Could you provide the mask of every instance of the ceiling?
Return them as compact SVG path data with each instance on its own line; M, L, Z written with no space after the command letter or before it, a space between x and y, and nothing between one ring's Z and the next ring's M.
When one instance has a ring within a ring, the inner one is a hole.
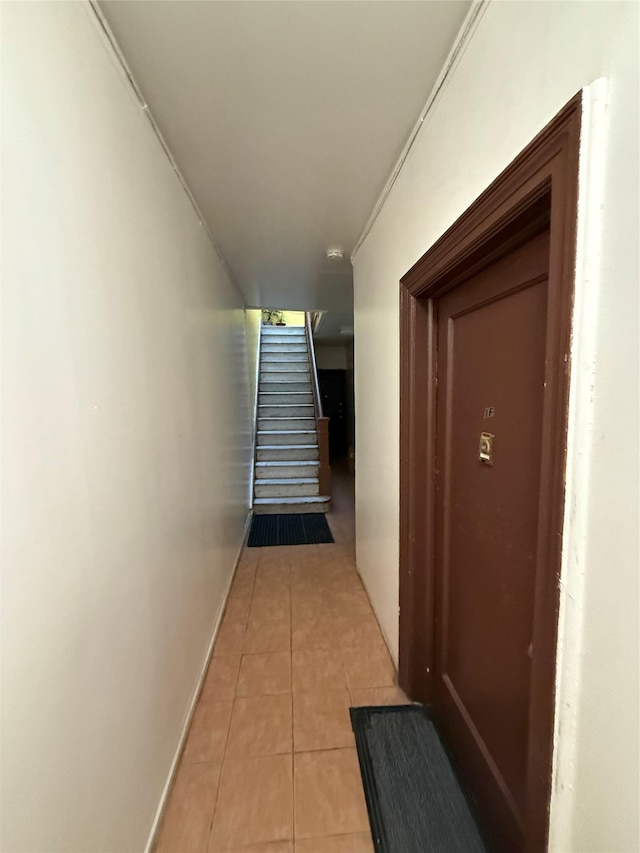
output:
M427 98L469 7L469 0L301 0L292 3L285 0L102 0L100 5L156 121L249 305L335 311L347 316L352 310L351 252ZM324 256L327 246L341 245L345 260L328 262Z

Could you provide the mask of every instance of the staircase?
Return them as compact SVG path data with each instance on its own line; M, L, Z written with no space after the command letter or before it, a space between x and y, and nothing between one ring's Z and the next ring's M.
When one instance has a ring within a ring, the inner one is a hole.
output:
M309 333L305 327L283 327L264 325L261 330L258 406L256 443L253 512L257 514L328 512L331 495L320 495L320 459L317 418L319 402L314 360L309 350Z

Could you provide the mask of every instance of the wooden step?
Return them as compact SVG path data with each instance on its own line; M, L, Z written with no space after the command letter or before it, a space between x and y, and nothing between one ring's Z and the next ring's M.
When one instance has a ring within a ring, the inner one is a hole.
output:
M305 329L301 326L280 326L263 325L261 331L263 338L275 339L278 338L293 338L298 337L306 339Z
M258 431L268 431L272 430L281 431L285 431L316 430L316 424L315 417L260 417L258 420Z
M255 480L254 492L256 497L306 497L318 495L319 490L317 477L305 477L303 478L263 478Z
M273 444L259 445L256 449L256 458L258 462L283 461L294 461L298 462L309 461L318 461L319 457L319 451L317 443L310 443L297 445L293 444L283 444L279 445Z
M257 461L255 465L255 476L256 480L276 478L292 478L317 477L319 469L319 462L315 460L273 460L271 461Z
M297 340L273 341L271 339L267 339L261 343L261 353L300 353L307 354L308 350L306 342L298 342Z
M276 363L281 364L303 364L308 365L308 356L306 352L264 352L264 349L261 353L261 358L260 360L261 366L264 365Z
M311 383L309 378L305 379L293 379L288 375L280 375L273 373L266 376L262 375L259 382L259 392L276 392L281 393L302 392L311 393Z
M290 405L294 405L305 406L309 405L313 406L313 396L311 391L297 392L268 392L260 391L259 396L259 405L269 406Z
M254 498L253 505L253 510L254 514L263 514L318 513L326 513L330 508L330 496L311 496L313 497L273 498Z
M314 405L310 404L297 404L293 403L269 405L259 403L258 410L258 418L279 417L315 417Z
M297 431L289 430L257 430L257 445L286 445L307 444L317 443L317 436L315 428L314 430L301 430Z
M269 362L261 363L260 368L260 376L265 377L274 373L284 373L296 377L310 377L310 370L308 360L303 362Z

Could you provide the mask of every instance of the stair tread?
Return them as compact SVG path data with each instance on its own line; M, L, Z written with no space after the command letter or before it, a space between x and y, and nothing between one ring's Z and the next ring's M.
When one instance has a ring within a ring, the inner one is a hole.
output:
M267 461L256 461L256 467L286 467L309 466L318 466L319 462L316 460L271 460ZM301 445L295 445L291 447L306 447Z
M301 415L287 415L283 416L273 415L260 415L259 420L277 420L290 421L309 420L313 418L312 414L307 416Z
M302 444L286 445L261 445L256 448L260 451L271 450L292 450L296 449L301 450L309 450L313 449L314 450L318 449L318 444Z
M256 482L256 486L281 485L309 485L318 483L318 477L301 477L296 478L263 478Z
M258 430L258 435L285 435L287 434L292 435L315 434L316 430Z
M254 498L254 504L272 505L281 504L319 503L329 501L331 496L319 496L305 496L283 497L258 497Z

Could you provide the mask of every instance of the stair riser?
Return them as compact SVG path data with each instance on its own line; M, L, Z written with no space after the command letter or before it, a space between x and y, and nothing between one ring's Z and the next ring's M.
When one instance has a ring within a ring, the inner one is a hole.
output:
M301 417L314 418L314 409L313 405L259 405L258 413L260 418L279 417Z
M277 514L326 513L330 508L330 501L313 504L273 504L264 506L254 504L253 509L253 513L257 515L268 514Z
M308 357L306 352L282 352L278 353L270 352L261 352L261 366L264 366L272 364L285 364L308 365Z
M273 362L269 361L260 365L260 375L265 376L271 373L289 373L296 378L304 376L309 376L309 366L307 362L303 361L275 361Z
M263 335L261 341L261 349L265 349L275 351L287 350L291 347L295 352L302 348L306 351L308 347L308 343L305 336L290 336L280 337Z
M264 337L273 338L282 337L286 338L299 336L306 337L304 327L299 326L295 327L278 327L267 325L262 326L262 334Z
M255 471L256 481L263 479L284 478L301 478L318 477L319 464L305 465L293 465L287 466L274 464L266 467L256 467Z
M297 392L299 391L310 392L310 381L298 380L288 381L284 381L277 379L261 379L259 386L259 391L276 392Z
M318 448L280 448L274 447L267 449L257 446L257 461L318 461Z
M292 395L287 393L277 394L267 394L261 393L259 396L259 405L264 406L275 407L279 405L287 405L298 404L303 407L310 405L313 409L313 398L312 393Z
M269 341L261 343L261 351L263 354L268 353L307 353L307 347L306 343L288 343L290 342L282 343L278 342L274 343Z
M315 418L290 419L286 418L258 418L258 430L314 430L316 427Z
M260 343L260 347L302 347L307 348L308 344L306 335L267 335L263 334Z
M318 495L318 484L293 484L289 485L277 484L263 484L258 480L255 481L255 497L309 497Z
M258 431L257 442L258 445L282 445L313 444L317 443L317 437L315 432L311 434L307 433L296 434L289 432L280 435L271 433L262 434Z

